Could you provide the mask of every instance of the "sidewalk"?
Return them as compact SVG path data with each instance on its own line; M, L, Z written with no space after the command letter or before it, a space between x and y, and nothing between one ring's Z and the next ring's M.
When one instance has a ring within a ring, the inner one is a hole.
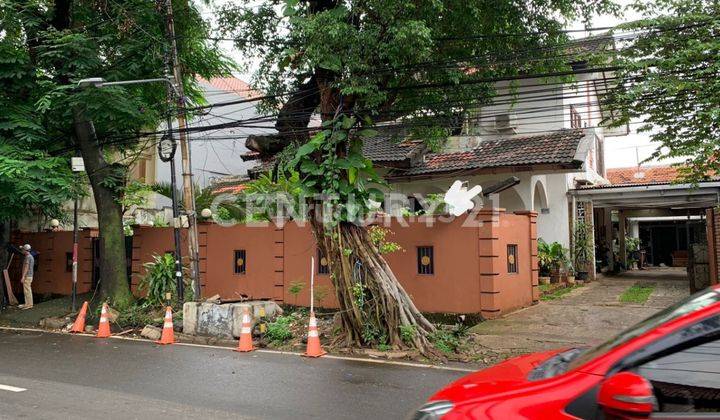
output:
M72 300L70 296L65 297L61 297L34 304L33 308L26 310L22 310L15 307L10 307L0 312L0 326L23 327L37 327L43 318L54 317L61 317L70 313ZM77 301L82 302L82 296L80 296Z
M620 276L603 278L572 291L562 298L553 301L541 302L537 305L509 314L499 319L484 322L472 328L470 332L478 334L476 340L492 350L509 355L513 355L575 345L593 345L598 344L688 295L688 285L684 270L672 268L661 268L629 272ZM654 284L655 288L645 304L621 303L618 299L623 292L636 283Z

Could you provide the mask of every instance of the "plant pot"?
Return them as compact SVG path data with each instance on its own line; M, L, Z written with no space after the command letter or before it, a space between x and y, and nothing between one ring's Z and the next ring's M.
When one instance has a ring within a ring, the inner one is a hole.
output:
M574 275L567 275L567 279L566 280L568 285L574 285L576 283Z
M550 284L551 278L548 276L540 276L539 279L539 284L542 285L546 285Z
M586 281L588 277L588 272L584 271L577 271L576 274L575 279L578 280L582 281Z

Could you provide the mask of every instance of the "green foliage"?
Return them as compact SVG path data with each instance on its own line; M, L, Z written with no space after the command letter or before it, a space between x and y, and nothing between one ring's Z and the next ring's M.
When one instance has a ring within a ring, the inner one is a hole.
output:
M716 82L720 69L717 58L720 53L720 39L717 35L720 30L720 5L717 1L697 0L655 0L634 2L632 6L643 18L618 27L617 32L637 31L637 36L620 43L619 48L600 59L609 60L620 69L616 73L617 87L611 91L606 99L614 116L611 122L619 127L636 120L644 122L637 131L646 132L658 147L649 159L686 158L688 165L680 169L680 177L693 182L707 179L719 171L717 128L720 123L720 87Z
M541 285L540 288L541 293L540 300L545 301L551 301L560 299L574 290L578 288L583 286L579 284L572 285L563 287L554 287L554 285Z
M559 269L562 267L567 267L570 263L568 253L568 249L563 247L559 242L548 243L541 239L538 239L538 259L541 275L548 275L550 271Z
M417 333L417 327L414 325L402 325L399 327L400 331L400 336L404 343L411 343L412 341L415 337Z
M171 302L177 302L177 289L175 271L176 268L173 255L169 254L153 255L153 261L143 264L146 270L146 274L141 278L138 287L139 291L146 292L145 301L151 306L165 306L167 302L166 296L167 292L171 294ZM188 301L192 300L192 288L188 287L190 282L184 275L183 277L186 287L184 288L185 298ZM182 271L188 271L184 267Z
M75 155L73 109L78 108L93 122L100 142L104 144L104 156L114 162L103 175L103 184L115 191L117 200L134 201L132 191L124 197L127 167L137 155L137 151L147 146L147 140L140 141L136 133L154 129L167 112L164 84L143 84L97 89L76 89L76 81L89 77L102 77L110 81L155 78L165 74L164 17L153 2L69 2L7 0L0 3L0 105L3 111L0 117L0 195L3 199L0 219L13 219L35 208L47 215L57 216L61 203L83 192L84 177L76 177L70 172L69 157ZM230 72L228 62L208 40L209 26L202 19L194 3L177 4L182 12L176 14L176 36L181 39L179 55L186 73L183 81L190 102L203 103L195 79L195 73L207 77ZM66 11L63 4L72 4Z
M390 229L384 228L380 226L371 226L368 230L370 237L371 242L376 246L381 254L386 254L403 250L401 246L395 242L387 241L386 238L388 234L394 234Z
M149 185L143 182L135 180L131 180L125 187L123 193L119 199L119 201L122 206L124 214L133 207L142 207L147 204L148 196L153 190Z
M449 354L456 353L462 344L462 338L467 335L468 327L461 324L458 324L451 328L446 328L439 326L433 334L431 334L429 338L436 348L444 353Z
M251 214L247 216L251 220L265 220L272 221L275 217L289 213L291 217L301 220L305 218L304 204L302 200L303 189L298 172L287 173L281 170L274 179L270 173L263 174L247 184L248 188L241 194L239 200L247 204ZM279 205L286 208L278 208Z
M589 20L595 13L613 13L618 8L610 1L537 0L530 2L503 0L488 2L436 0L410 3L405 0L354 0L330 2L264 0L252 3L253 8L241 3L226 3L220 10L219 24L224 36L231 37L247 63L260 61L254 76L257 87L271 95L264 105L269 112L276 112L289 92L296 90L313 74L332 77L331 86L353 101L354 108L373 118L392 110L416 123L411 125L422 139L442 139L460 111L469 104L483 102L492 92L492 86L481 81L488 78L569 68L554 52L568 38L561 32L566 21ZM484 33L546 33L541 36L484 37ZM538 60L524 60L528 50L535 52ZM438 84L440 88L417 89L413 87ZM523 52L514 59L507 54L513 51ZM487 65L500 60L508 65ZM466 71L469 66L477 71Z
M619 301L623 303L627 303L644 304L648 299L652 293L655 289L655 284L635 284L624 291L622 295L619 297Z
M384 183L376 173L370 160L363 157L362 152L363 138L377 134L374 130L355 128L359 121L354 117L342 115L323 124L323 129L314 135L309 141L298 148L294 159L288 163L286 170L293 174L298 173L303 196L322 195L322 203L327 224L331 225L341 222L359 222L370 210L369 200L382 201L383 193L374 186ZM347 150L342 156L338 155L337 150Z
M323 285L316 285L314 288L314 298L318 305L321 305L322 303L327 297L330 291L328 287Z
M626 259L628 263L628 267L639 261L635 257L637 251L639 251L641 246L641 242L640 238L636 238L627 236L625 237L626 249Z
M291 282L287 292L294 296L294 299L296 305L297 303L298 296L305 287L306 286L305 282L304 282L300 280L296 280L292 282Z
M578 221L575 226L573 246L574 250L574 265L578 271L586 271L593 268L588 266L588 265L592 259L594 250L593 241L593 231L592 226L582 221Z
M278 316L275 321L267 324L267 330L265 334L266 338L276 345L282 344L294 337L290 328L293 320L293 316Z
M168 227L169 223L167 222L162 214L156 214L153 219L153 226L156 227Z

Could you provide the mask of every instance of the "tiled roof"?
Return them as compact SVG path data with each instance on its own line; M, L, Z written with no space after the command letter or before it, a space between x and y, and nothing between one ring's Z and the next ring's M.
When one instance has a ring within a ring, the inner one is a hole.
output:
M514 137L482 141L476 149L470 151L447 153L428 154L423 162L407 170L394 171L393 176L407 176L436 173L487 168L498 168L512 166L525 166L545 164L571 165L577 167L581 166L583 157L577 158L578 150L585 135L584 130L563 130L547 134L531 136Z
M242 80L234 77L215 77L208 80L198 77L198 80L220 90L227 92L236 94L245 98L253 98L262 96L261 93L251 88L249 84Z
M664 183L670 183L676 180L678 176L678 168L670 166L648 166L644 167L610 168L606 170L606 177L611 184L641 184Z
M404 140L401 133L387 131L389 132L382 132L377 136L369 139L365 139L363 143L363 155L374 162L392 162L403 161L419 155L425 150L425 146L422 141Z

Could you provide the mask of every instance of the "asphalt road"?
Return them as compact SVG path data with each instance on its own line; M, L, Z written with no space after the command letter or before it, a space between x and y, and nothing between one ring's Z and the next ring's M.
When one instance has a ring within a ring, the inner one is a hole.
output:
M0 331L0 418L59 419L144 419L171 416L168 418L317 419L401 419L437 389L461 376L463 372L325 358L309 359L291 355L253 352L242 354L224 349L173 345L163 347L147 342L30 332ZM11 387L26 389L19 392Z

